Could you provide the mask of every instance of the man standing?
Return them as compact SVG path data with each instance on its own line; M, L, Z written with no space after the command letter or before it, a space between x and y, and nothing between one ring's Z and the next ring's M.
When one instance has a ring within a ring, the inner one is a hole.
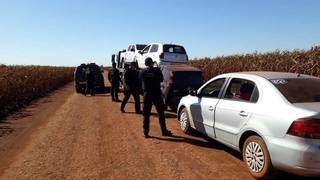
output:
M90 96L95 96L94 83L94 74L92 69L90 65L91 64L88 64L85 71L87 84L86 85L85 96L90 93L92 95Z
M125 96L122 102L120 111L123 113L125 112L125 106L129 99L131 95L133 95L135 103L135 112L138 114L142 114L142 112L140 108L140 104L139 87L139 73L136 68L136 64L135 62L131 62L130 67L125 71L124 76L125 89L124 94Z
M143 121L144 134L145 138L151 137L147 134L149 133L150 119L150 115L152 107L152 104L154 104L158 113L159 117L159 122L163 136L172 136L171 132L167 130L166 126L164 110L164 104L161 89L161 85L160 85L163 80L163 76L161 70L158 68L153 66L153 62L151 58L147 58L145 61L145 65L147 66L147 69L143 70L140 75L142 82L144 94L144 105L143 109L144 123Z
M119 89L120 83L120 75L119 71L116 67L116 63L112 63L112 68L109 72L108 75L108 79L111 84L111 88L110 93L111 93L112 101L120 102L118 96Z

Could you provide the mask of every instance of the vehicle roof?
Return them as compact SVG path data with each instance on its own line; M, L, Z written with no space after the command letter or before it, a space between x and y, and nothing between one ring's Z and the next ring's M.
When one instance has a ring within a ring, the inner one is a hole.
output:
M230 74L242 74L253 75L257 76L262 77L269 80L272 79L282 79L280 78L287 79L300 77L309 78L316 78L316 77L308 75L295 73L280 72L264 71L247 71L249 72L245 72L229 73Z
M183 48L183 45L176 44L170 43L151 43L147 45L159 44L157 45L169 45L182 46Z
M167 65L162 65L170 71L197 71L201 72L201 70L192 66L185 64L171 64Z

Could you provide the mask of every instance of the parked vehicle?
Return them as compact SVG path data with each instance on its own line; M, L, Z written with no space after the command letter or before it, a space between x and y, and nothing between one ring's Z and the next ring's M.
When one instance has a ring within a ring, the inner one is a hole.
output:
M138 56L140 55L139 52L144 49L147 45L143 44L132 44L134 45L129 45L125 54L124 61L127 62L131 63L132 62L136 61L137 57Z
M90 63L91 64L88 64L89 69L90 67L90 71L94 73L94 87L96 92L101 93L105 92L105 86L103 74L103 70L101 70L101 69L98 65L94 63Z
M130 65L131 62L137 62L137 56L140 56L140 54L139 52L147 46L144 44L131 44L133 45L129 45L127 49L120 51L116 54L113 54L112 57L112 63L116 63L117 64L117 68L119 69L121 77L123 77L124 69L124 68L126 65Z
M86 66L86 64L81 64L80 66L76 67L74 72L75 88L77 93L84 93L86 86L87 83L86 78L85 72Z
M116 60L117 68L123 69L125 62L126 51L127 52L126 50L121 50L123 51L119 51L116 57Z
M82 64L75 69L74 77L75 81L75 88L77 93L84 93L87 84L86 73L86 68L89 68L90 70L94 75L94 87L96 92L99 93L104 93L106 90L104 83L103 73L103 69L94 63L89 63L91 64Z
M150 58L154 61L157 66L166 64L179 63L187 63L188 59L188 57L186 51L184 47L180 45L170 44L153 43L148 45L141 51L140 51L139 55L136 56L136 60L138 64L139 68L146 68L145 64L145 59Z
M189 91L189 89L197 89L204 83L204 79L201 70L185 64L168 64L170 65L165 65L161 66L161 68L164 78L164 80L162 84L162 91L164 96L164 100L166 107L168 106L174 111L176 111L181 98L184 96L188 95Z
M181 129L187 133L194 129L241 152L246 165L251 174L256 178L263 178L272 176L274 169L279 169L300 175L311 176L320 176L320 79L312 76L288 73L272 72L245 72L241 73L233 73L220 75L213 78L196 91L181 99L178 110L178 115Z

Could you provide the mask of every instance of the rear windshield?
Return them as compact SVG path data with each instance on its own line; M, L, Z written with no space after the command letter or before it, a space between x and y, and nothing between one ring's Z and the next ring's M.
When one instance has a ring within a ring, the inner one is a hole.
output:
M195 71L175 71L177 72L173 72L173 85L181 87L181 86L185 87L189 86L188 87L198 88L203 84L204 80L202 73L203 72Z
M146 46L147 45L137 44L136 46L137 50L143 50Z
M289 102L294 103L303 103L316 102L320 102L320 79L312 78L296 78L292 79L276 79L270 80L281 93L286 97Z
M164 45L163 47L163 51L169 53L173 53L186 54L186 52L184 48L184 47L176 45Z

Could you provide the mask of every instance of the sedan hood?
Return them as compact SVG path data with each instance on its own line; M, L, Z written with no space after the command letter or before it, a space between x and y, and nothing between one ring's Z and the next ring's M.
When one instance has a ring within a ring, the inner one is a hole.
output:
M293 105L297 107L312 111L314 111L320 113L320 102L314 102L310 103L294 103Z

